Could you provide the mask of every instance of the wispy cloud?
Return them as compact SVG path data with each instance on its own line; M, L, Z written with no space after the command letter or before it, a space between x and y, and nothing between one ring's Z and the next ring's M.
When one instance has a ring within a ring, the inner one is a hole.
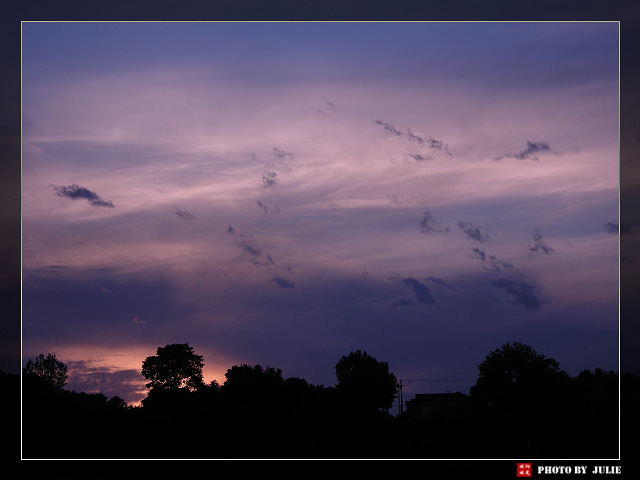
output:
M433 160L433 158L431 155L419 153L411 153L407 154L407 156L415 160L420 162L429 160Z
M443 232L445 233L450 231L449 227L442 228L438 227L438 225L434 219L432 214L429 210L425 211L421 220L419 223L419 227L420 231L424 234L428 234L434 232Z
M464 233L468 238L472 240L480 243L484 243L488 241L490 237L489 233L485 230L484 234L481 230L480 227L470 222L462 221L458 221L457 225Z
M386 132L395 136L401 136L403 135L396 127L391 124L384 122L380 120L375 120L375 124L382 126L385 131Z
M502 278L496 281L491 282L493 286L502 290L515 298L516 303L524 306L526 310L533 311L537 311L542 306L543 302L536 294L533 287L523 281L514 281Z
M443 279L431 276L428 276L426 280L455 291L457 289L444 281Z
M285 289L291 289L295 288L295 287L294 283L289 280L285 278L280 276L274 275L272 278L273 280L280 288Z
M278 181L277 176L278 176L276 172L274 171L269 171L262 174L262 178L261 182L264 188L268 188L275 187Z
M548 144L544 142L535 142L527 141L527 146L522 150L518 152L499 156L494 158L496 160L500 160L503 158L513 158L522 160L525 159L539 160L535 154L548 151L550 148Z
M401 203L399 200L397 195L395 194L388 194L387 197L389 201L390 202L397 205L400 205Z
M293 153L282 150L276 147L274 147L272 151L272 155L279 159L282 159L287 157L292 158L294 157Z
M280 213L280 208L277 206L273 206L271 207L267 205L260 200L259 199L256 203L257 207L259 207L265 214L269 213L273 213L277 214Z
M471 258L480 260L483 263L482 268L486 270L498 272L505 268L513 268L513 264L510 262L506 262L499 259L494 255L487 255L483 249L473 248L469 258Z
M447 145L441 140L435 139L429 135L421 136L415 134L408 128L406 135L391 124L380 120L375 120L375 124L381 126L385 132L394 136L406 138L412 142L417 143L420 147L428 149L435 149L443 151L447 155L451 157L453 156L450 152ZM433 158L429 154L412 152L406 155L417 161L432 160Z
M86 188L75 184L68 186L49 185L55 192L57 196L74 200L83 199L87 200L90 205L98 207L102 207L115 208L111 201L102 199L98 194Z
M547 245L545 240L543 236L538 229L534 229L531 235L531 239L526 247L528 251L530 256L534 255L535 253L542 252L549 255L555 250Z
M178 208L175 208L175 212L173 212L181 218L187 220L194 220L196 217L192 214L182 210Z
M252 245L250 245L244 238L236 243L236 246L245 252L253 256L260 256L262 253L261 249Z
M322 95L322 99L326 105L330 107L331 109L335 111L337 106L335 101L334 101L327 97L323 96Z
M407 129L407 138L412 141L417 143L422 146L432 149L436 149L444 151L448 156L452 156L448 148L448 145L441 140L437 140L429 135L422 137L413 133L410 129Z
M436 302L428 287L419 281L412 277L400 279L401 283L409 288L413 294L413 298L400 298L393 303L393 306L405 306L417 304L428 305L436 304Z

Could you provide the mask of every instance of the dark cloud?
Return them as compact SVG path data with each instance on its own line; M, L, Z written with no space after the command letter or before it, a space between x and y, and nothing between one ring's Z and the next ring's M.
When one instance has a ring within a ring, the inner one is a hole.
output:
M194 220L196 217L190 213L189 213L177 208L175 208L175 214L179 216L181 218L187 220Z
M274 147L272 151L272 154L276 157L280 159L287 157L293 158L293 154L290 152L285 151L280 149L276 147Z
M490 237L489 233L485 230L484 234L480 229L479 226L475 225L472 222L458 221L457 224L459 228L463 231L468 238L477 242L484 243L488 241Z
M254 265L263 266L274 266L276 265L274 261L270 255L266 254L263 258L264 259L257 258L257 256L251 260Z
M500 156L495 158L495 160L499 160L503 158L512 158L521 159L521 160L530 158L533 160L539 160L534 154L547 151L550 149L549 145L544 142L535 142L527 141L527 145L526 148L517 153L514 153Z
M104 200L94 192L86 188L75 184L68 186L49 185L54 190L56 195L62 197L74 200L83 199L87 200L90 205L100 207L116 208L110 200Z
M451 285L450 285L443 280L443 279L431 276L426 278L426 280L455 291L457 289Z
M392 125L388 123L384 122L380 120L375 120L375 124L382 126L386 132L396 136L402 136L403 134Z
M427 305L436 303L430 291L427 286L413 278L409 277L402 280L403 284L410 287L415 295L417 301L421 304L427 304Z
M259 256L263 253L262 252L259 248L253 246L247 243L247 241L243 239L236 243L237 247L253 256Z
M508 294L514 296L517 303L525 307L526 310L533 311L537 311L543 303L541 299L534 293L534 288L523 281L514 281L503 278L492 282L492 285L503 290Z
M407 154L407 156L414 159L415 160L420 162L430 160L434 160L432 159L434 158L427 154L415 153L409 153L411 154Z
M234 227L230 225L229 225L227 229L227 233L231 235L235 235L236 231Z
M485 251L477 248L473 248L470 257L474 259L478 259L483 262L486 261L486 256Z
M415 298L414 302L408 299L401 299L393 304L396 306L401 306L396 304L400 302L404 305L414 304L416 303L426 305L436 304L436 302L428 287L414 278L412 277L400 279L403 284L411 289Z
M419 224L420 231L424 234L428 234L434 232L448 232L450 231L449 227L439 228L433 217L433 216L429 210L424 212L423 217Z
M388 194L387 197L390 202L399 205L401 202L399 200L397 195L395 194Z
M290 281L282 277L274 275L273 280L280 288L285 289L291 289L295 288L295 285Z
M445 144L442 140L438 140L428 135L424 137L419 136L414 134L410 129L407 129L407 138L412 141L417 143L422 146L433 149L443 150L448 156L452 156L448 149L448 145Z
M262 175L262 179L261 181L264 188L268 188L275 187L277 183L277 173L274 171L268 171L270 172L266 172Z
M256 205L264 211L264 213L268 213L268 209L267 205L263 204L262 201L258 201L257 200Z
M263 210L265 214L269 213L273 213L277 214L280 213L280 209L278 206L270 207L262 202L263 201L256 201L256 205L262 210Z
M627 226L623 225L619 225L618 223L614 222L609 222L605 224L604 223L603 227L607 233L616 234L620 233L621 234L629 234L632 232L631 231Z
M532 232L531 239L526 247L528 250L530 255L540 252L550 255L554 250L549 246L547 244L539 230L536 229Z
M326 97L322 96L322 98L325 104L331 108L332 110L336 110L336 103L330 99Z
M499 272L503 268L513 268L513 264L500 260L494 255L487 255L485 251L477 248L473 248L469 258L471 258L480 260L483 263L482 268L486 270Z
M419 136L412 133L411 130L408 129L408 131L407 135L409 139L423 146L424 146L426 142L425 139Z

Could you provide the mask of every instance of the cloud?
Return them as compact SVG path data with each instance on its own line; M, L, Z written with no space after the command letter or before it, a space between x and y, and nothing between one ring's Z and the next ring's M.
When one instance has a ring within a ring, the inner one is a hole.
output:
M396 136L402 136L403 134L392 125L388 123L384 122L380 120L375 120L375 124L382 126L386 132Z
M226 231L227 231L227 233L231 235L235 235L236 231L234 227L231 225L229 225Z
M194 220L196 217L190 213L184 211L178 208L175 208L175 212L173 212L181 218L187 220Z
M413 153L407 154L407 156L411 158L412 158L417 161L422 162L420 161L434 160L432 159L434 158L427 154Z
M68 186L49 185L54 189L56 195L62 197L74 200L82 199L86 199L90 205L100 207L116 208L110 200L104 200L94 192L86 188L75 184Z
M399 200L397 195L395 194L388 194L387 197L390 202L394 204L400 205L401 203Z
M414 134L410 129L407 129L407 137L408 139L417 143L422 146L432 149L443 150L448 156L452 156L448 149L448 145L445 144L442 140L438 140L427 134L425 138Z
M416 303L426 305L436 304L436 302L428 287L411 276L407 278L402 278L401 282L412 290L415 298L413 301L409 299L403 298L393 303L394 306L402 306L414 304Z
M605 224L604 223L603 227L607 233L616 234L620 233L621 234L629 234L632 232L631 231L627 226L623 225L619 225L618 223L614 222L609 222Z
M250 243L244 238L236 242L235 246L251 256L250 260L252 264L259 266L276 266L276 263L273 259L270 254L263 253L262 249ZM244 237L244 235L240 235L240 237ZM235 229L233 234L235 236Z
M280 213L280 208L276 206L272 207L270 207L259 200L260 201L256 201L256 205L262 210L263 210L265 214L270 213L268 212L275 213Z
M332 110L336 110L336 103L330 99L326 97L322 96L322 99L326 105L330 107Z
M108 398L116 396L122 398L128 403L135 404L146 396L145 380L137 369L122 369L112 366L98 366L93 361L65 361L68 367L68 382L66 386L66 390L88 393L103 394Z
M544 142L535 142L527 141L527 145L526 148L517 153L514 153L500 156L495 158L495 160L499 160L503 158L512 158L521 159L521 160L530 158L537 161L538 159L534 154L547 151L550 149L549 145Z
M508 294L514 296L517 303L525 307L526 310L533 311L537 311L543 303L541 299L534 293L534 288L523 281L518 282L502 278L496 281L491 282L494 287L504 290Z
M455 291L457 289L451 285L447 284L443 279L431 276L426 278L427 281L430 281L436 284L447 288Z
M429 210L424 212L423 217L419 224L420 231L424 234L435 232L445 232L445 233L450 231L449 227L442 228L438 228L433 216Z
M477 248L473 248L469 258L471 258L480 260L483 263L482 268L486 270L499 272L503 268L513 268L513 264L500 260L494 255L487 255L485 251Z
M485 251L477 248L473 248L470 257L474 259L478 259L483 262L486 261L486 256Z
M253 246L248 244L245 240L241 240L236 243L237 247L253 256L260 256L262 252L259 248Z
M251 262L255 265L264 266L274 266L276 265L274 261L270 255L266 254L264 257L264 260L260 260L257 258L252 258Z
M280 288L285 289L291 289L295 288L295 285L290 281L282 277L275 275L274 274L273 279L273 280Z
M269 172L265 172L262 176L262 181L261 181L264 188L268 188L275 187L277 183L277 174L274 170Z
M549 255L554 251L551 247L547 245L541 233L536 228L532 233L531 239L526 247L528 249L530 256L538 252L542 252Z
M468 238L477 242L484 243L489 240L490 236L488 232L482 233L479 227L469 222L462 221L458 221L457 224L459 228L463 231Z
M272 151L272 154L276 157L280 159L287 157L293 158L293 154L290 152L285 151L280 149L276 147L274 147Z

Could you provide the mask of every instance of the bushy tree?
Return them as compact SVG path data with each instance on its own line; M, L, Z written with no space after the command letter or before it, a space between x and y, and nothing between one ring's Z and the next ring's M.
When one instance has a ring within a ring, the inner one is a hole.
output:
M397 379L389 370L388 364L377 360L365 352L358 350L341 357L335 367L336 374L338 382L336 388L339 395L351 409L360 411L364 413L370 413L379 410L388 410L392 406L397 390Z
M152 390L185 389L193 392L204 385L203 374L203 357L194 353L194 348L186 344L171 344L157 348L157 355L147 357L142 363L142 376L151 381L145 385Z
M29 374L33 374L43 379L49 384L55 388L60 389L66 384L67 376L67 366L62 362L57 359L55 354L41 354L34 360L29 359L22 372Z
M559 393L558 387L568 378L567 374L559 368L559 363L555 360L538 353L531 346L518 342L507 342L501 347L492 351L479 366L479 378L471 389L471 396L481 404L501 411L519 409L534 405L541 407L545 400L555 392L556 400Z

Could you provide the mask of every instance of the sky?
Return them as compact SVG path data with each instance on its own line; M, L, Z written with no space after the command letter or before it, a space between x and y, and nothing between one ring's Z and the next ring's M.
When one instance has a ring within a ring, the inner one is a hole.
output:
M69 367L68 389L116 395L135 405L146 393L140 365L162 345L188 342L204 359L205 380L223 383L225 370L239 364L271 366L316 385L335 386L335 365L341 356L360 349L385 362L404 386L404 400L417 393L469 392L485 356L507 342L525 342L573 376L585 369L619 370L619 24L615 22L150 22L142 23L25 22L22 26L22 361L52 352Z

